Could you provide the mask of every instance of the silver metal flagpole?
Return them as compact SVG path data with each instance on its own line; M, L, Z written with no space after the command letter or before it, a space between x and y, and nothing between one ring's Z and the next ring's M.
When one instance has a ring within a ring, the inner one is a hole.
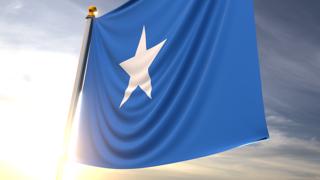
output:
M69 110L68 117L65 129L64 135L64 139L62 155L58 163L57 173L56 176L56 180L62 180L63 176L64 169L68 158L69 146L71 138L71 132L74 120L74 118L81 90L82 90L87 63L89 48L91 40L92 28L93 21L97 12L97 8L94 6L90 6L88 9L88 15L86 18L86 24L84 37L82 47L80 54L79 62L75 81L72 96L70 105Z

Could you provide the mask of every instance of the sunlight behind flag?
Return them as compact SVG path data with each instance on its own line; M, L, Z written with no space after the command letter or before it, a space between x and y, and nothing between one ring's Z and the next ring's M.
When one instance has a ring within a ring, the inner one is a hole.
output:
M3 83L0 87L0 140L1 144L0 153L0 165L16 168L15 174L20 171L26 178L43 180L44 179L54 179L56 170L56 164L61 147L66 116L75 70L77 57L72 54L33 50L0 50L2 57L0 60L0 78Z

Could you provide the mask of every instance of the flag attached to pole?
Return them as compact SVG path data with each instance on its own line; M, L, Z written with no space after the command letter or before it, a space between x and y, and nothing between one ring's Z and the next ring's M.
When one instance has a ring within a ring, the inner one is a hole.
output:
M83 90L78 143L78 158L80 162L96 166L112 168L139 168L159 165L197 158L224 151L242 145L269 138L264 115L258 59L254 18L252 0L241 1L237 0L163 0L159 1L141 0L132 0L119 8L101 17L94 19L88 61Z

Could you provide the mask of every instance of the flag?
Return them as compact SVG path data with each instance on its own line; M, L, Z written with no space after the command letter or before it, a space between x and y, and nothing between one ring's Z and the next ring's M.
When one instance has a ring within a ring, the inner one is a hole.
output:
M120 169L149 167L188 160L209 155L268 138L268 132L265 119L261 88L253 8L253 0L163 0L159 1L143 0L132 0L119 8L101 17L94 19L87 66L82 96L77 154L79 162L95 166Z

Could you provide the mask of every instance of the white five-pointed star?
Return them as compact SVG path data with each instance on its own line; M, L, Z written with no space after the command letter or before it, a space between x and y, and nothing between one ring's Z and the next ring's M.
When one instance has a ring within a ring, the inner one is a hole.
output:
M125 62L120 63L120 65L126 72L130 77L130 78L127 89L125 91L124 96L120 105L120 109L123 106L130 97L134 90L139 86L146 94L150 99L152 99L151 92L152 92L152 88L151 79L148 71L150 66L154 60L165 43L166 39L160 43L153 47L149 49L147 49L145 27L143 27L143 29L139 44L134 57L124 61Z

